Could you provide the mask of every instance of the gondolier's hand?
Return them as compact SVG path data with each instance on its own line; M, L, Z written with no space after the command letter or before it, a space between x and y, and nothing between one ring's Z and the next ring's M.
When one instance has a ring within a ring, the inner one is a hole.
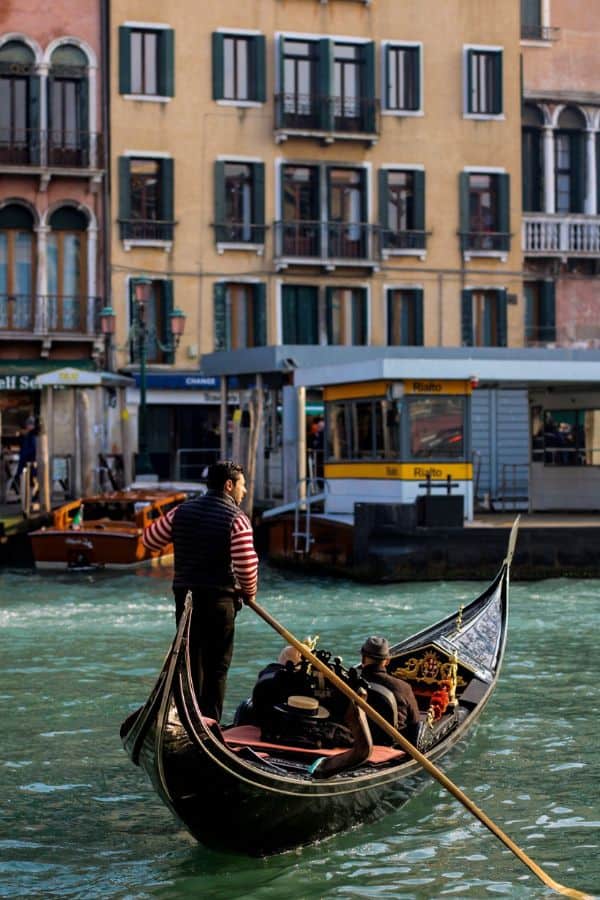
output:
M244 605L248 605L250 601L255 601L256 594L252 594L254 595L240 594L241 598Z

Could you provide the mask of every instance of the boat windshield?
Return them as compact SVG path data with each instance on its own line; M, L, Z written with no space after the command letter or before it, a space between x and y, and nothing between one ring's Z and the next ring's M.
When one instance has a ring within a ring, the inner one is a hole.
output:
M84 501L83 506L83 519L86 521L95 521L101 519L108 519L112 521L134 521L135 514L134 503L127 501L120 502L116 501L109 502L93 501Z

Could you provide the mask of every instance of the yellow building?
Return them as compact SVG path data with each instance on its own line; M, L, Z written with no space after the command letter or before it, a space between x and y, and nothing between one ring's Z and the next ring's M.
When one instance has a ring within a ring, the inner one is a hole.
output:
M259 4L163 4L155 0L116 0L112 3L111 144L112 198L112 301L117 320L116 364L131 365L131 326L136 314L132 288L140 275L152 279L146 325L157 332L147 340L150 449L161 474L173 474L174 450L202 445L201 431L218 423L216 382L191 382L200 391L184 391L186 374L199 373L202 353L267 345L522 346L524 323L522 296L519 4L450 0L432 10L422 2L399 4L393 0L264 0ZM175 305L187 315L185 334L175 354L169 336L169 315Z

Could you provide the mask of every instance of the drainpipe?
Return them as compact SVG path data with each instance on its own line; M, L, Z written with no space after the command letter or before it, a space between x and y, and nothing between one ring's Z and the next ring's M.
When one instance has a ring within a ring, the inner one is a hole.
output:
M102 249L103 269L103 305L112 307L111 296L111 214L110 203L111 169L110 118L110 6L109 0L100 0L99 9L100 14L101 70L100 76L102 145L103 151L98 160L100 167L104 167L105 172L102 184L101 197L103 245ZM113 367L111 355L109 350L104 366L106 370L111 371Z

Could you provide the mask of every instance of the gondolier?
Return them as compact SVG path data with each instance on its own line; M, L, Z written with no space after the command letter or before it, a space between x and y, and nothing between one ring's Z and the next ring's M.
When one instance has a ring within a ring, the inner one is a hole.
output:
M190 648L196 692L202 714L220 721L223 705L227 675L233 652L235 615L245 597L255 597L257 586L258 557L254 548L252 526L240 505L246 493L245 477L241 466L230 461L221 461L209 466L206 495L186 501L146 528L143 534L143 543L152 551L172 541L174 548L174 590L177 623L182 615L187 593L191 591L193 611L190 630Z

